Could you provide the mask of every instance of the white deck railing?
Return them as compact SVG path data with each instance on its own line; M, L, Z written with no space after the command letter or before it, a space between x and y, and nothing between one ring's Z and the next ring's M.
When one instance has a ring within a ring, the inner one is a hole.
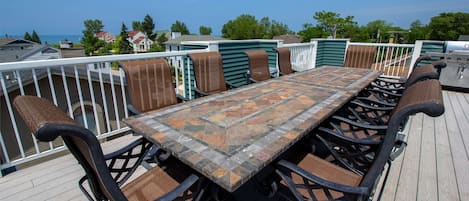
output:
M316 61L317 41L312 41L314 42L306 43L283 44L279 47L286 47L290 49L291 57L291 62L293 70L298 71L302 71L315 68Z
M347 46L372 46L376 47L376 53L374 63L371 67L377 70L383 71L385 76L397 78L397 77L406 76L408 75L406 74L412 70L412 60L414 52L415 44L398 44L376 43L358 43L350 42Z
M188 53L203 52L207 50L188 51L119 55L48 60L0 63L0 80L1 90L0 103L7 108L0 108L1 115L0 146L2 152L0 156L0 170L55 153L64 149L64 143L60 140L46 144L38 141L30 134L16 114L12 106L13 99L18 95L31 95L48 98L57 106L66 110L69 115L84 126L94 131L99 139L115 135L130 130L127 126L121 124L120 120L129 116L127 109L127 101L126 90L124 85L125 75L121 68L116 68L112 71L112 66L117 67L117 62L131 60L155 58L187 57ZM176 79L176 88L183 84ZM178 70L175 70L175 77L178 78Z

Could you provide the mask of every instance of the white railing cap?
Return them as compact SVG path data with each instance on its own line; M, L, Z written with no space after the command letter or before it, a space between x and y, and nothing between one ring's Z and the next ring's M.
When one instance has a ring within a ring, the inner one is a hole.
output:
M59 59L39 60L14 62L0 63L0 72L4 71L21 70L34 68L47 67L58 66L71 65L86 64L93 63L108 62L128 60L146 59L153 58L159 58L177 56L184 56L191 53L204 52L208 50L205 49L201 50L189 50L185 51L163 52L146 53L138 54L134 54L112 55L106 56L84 57L69 58Z

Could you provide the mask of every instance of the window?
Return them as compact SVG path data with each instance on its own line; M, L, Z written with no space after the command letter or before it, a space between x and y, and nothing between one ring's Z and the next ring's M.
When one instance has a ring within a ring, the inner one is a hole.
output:
M100 124L99 125L100 133L103 133L105 130L103 115L102 107L98 104L96 104L96 108L98 121L95 120L95 116L92 103L88 101L86 101L82 104L84 105L85 115L83 115L81 105L79 102L75 103L72 107L74 120L80 124L81 125L85 126L84 122L86 118L86 120L88 127L89 130L96 134L99 132L97 132L98 127L96 123Z

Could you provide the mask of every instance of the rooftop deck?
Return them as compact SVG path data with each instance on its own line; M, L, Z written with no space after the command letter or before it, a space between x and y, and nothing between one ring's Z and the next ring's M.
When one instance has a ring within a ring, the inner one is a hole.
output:
M393 163L389 177L382 197L383 201L400 200L423 200L427 201L436 200L469 200L469 176L468 172L469 162L469 137L468 133L469 127L469 94L444 91L445 109L445 114L437 118L433 118L420 114L413 116L410 120L406 130L408 138L408 146L404 153L397 159ZM77 181L84 173L73 157L69 154L22 170L0 178L0 200L86 200L78 188ZM128 135L102 144L105 153L125 145L134 138L134 136ZM142 169L136 173L145 171Z

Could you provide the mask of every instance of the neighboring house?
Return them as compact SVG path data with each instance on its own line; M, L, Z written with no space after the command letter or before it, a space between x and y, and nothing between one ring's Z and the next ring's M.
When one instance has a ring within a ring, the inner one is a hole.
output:
M301 37L303 36L288 34L285 35L275 36L274 35L273 40L283 40L283 44L297 43L301 43L303 38Z
M154 42L147 37L143 32L134 30L129 32L129 37L128 39L131 44L133 48L135 53L144 52L150 51L149 50L151 46Z
M166 52L178 51L183 50L183 47L182 42L191 41L208 41L227 40L223 38L207 35L180 35L180 33L173 33L175 32L171 33L171 39L165 42L165 46ZM168 58L170 65L180 68L183 66L183 58L179 56L180 57L172 57Z
M66 40L61 40L60 43L60 48L63 49L73 48L73 42L69 40L65 39Z
M96 38L97 37L101 40L105 41L106 43L110 43L115 41L116 38L115 37L112 33L108 32L100 32L96 34Z
M22 39L4 38L6 39L0 39L0 63L9 62L24 61L35 60L56 59L61 58L60 51L56 48L48 45L44 45L30 41Z

